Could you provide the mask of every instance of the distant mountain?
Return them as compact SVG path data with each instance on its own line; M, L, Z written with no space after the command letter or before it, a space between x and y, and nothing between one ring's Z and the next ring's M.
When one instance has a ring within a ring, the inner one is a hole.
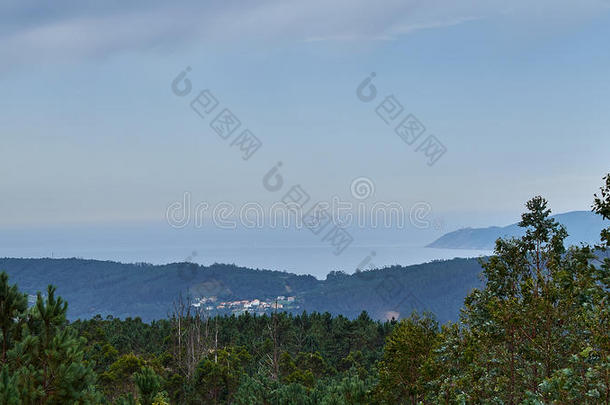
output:
M273 300L279 296L293 296L295 300L290 312L314 311L341 314L351 318L356 317L364 310L377 319L410 315L413 310L433 312L440 321L456 320L464 298L472 288L481 285L479 277L481 269L478 259L455 259L405 267L397 266L365 271L350 275L340 272L331 272L324 281L312 276L265 270L256 270L221 264L206 266L188 263L177 263L165 265L135 264L76 259L28 259L0 258L0 270L9 273L9 282L18 284L20 290L32 295L39 291L44 292L48 284L56 285L57 293L69 301L68 314L70 319L90 318L96 315L122 317L139 317L146 321L167 317L179 296L207 297L216 296L218 301L241 300Z
M485 228L466 228L445 234L427 246L432 248L461 249L493 250L497 238L504 237L518 237L524 235L524 230L516 223L505 227L500 227L496 226ZM551 218L553 218L566 227L569 235L566 241L568 245L577 245L582 242L591 244L599 242L600 230L609 226L609 221L603 221L602 217L591 212L587 211L574 211L555 215Z

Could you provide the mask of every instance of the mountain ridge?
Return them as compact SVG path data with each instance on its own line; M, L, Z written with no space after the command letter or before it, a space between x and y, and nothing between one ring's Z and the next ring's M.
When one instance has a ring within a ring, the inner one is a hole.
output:
M464 298L472 288L480 286L480 263L476 258L443 260L403 267L397 265L354 273L330 272L323 281L309 275L298 275L280 271L253 269L224 264L206 266L190 263L175 263L164 265L136 264L80 259L36 259L0 258L0 271L6 271L11 284L17 284L22 291L32 295L39 291L45 292L48 284L56 285L58 293L69 302L69 319L90 318L96 315L120 317L140 317L146 322L167 317L178 299L187 295L195 298L215 296L219 301L254 299L272 299L279 296L293 295L297 306L287 312L323 312L355 318L365 309L373 318L381 319L409 315L413 310L433 312L440 321L456 320Z
M492 226L484 228L473 228L471 227L463 228L445 234L426 246L430 248L459 249L493 250L497 239L501 237L520 237L525 233L524 229L518 226L518 222L503 227L499 226ZM581 243L593 244L599 241L599 233L603 228L608 226L609 221L605 221L598 215L589 211L570 211L551 216L566 227L569 235L566 241L566 245L577 245Z

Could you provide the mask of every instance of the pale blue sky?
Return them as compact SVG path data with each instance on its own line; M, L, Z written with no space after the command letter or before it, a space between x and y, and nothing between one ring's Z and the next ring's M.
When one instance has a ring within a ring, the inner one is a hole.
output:
M125 2L61 1L45 7L33 1L4 1L0 7L0 151L0 226L129 221L162 221L167 205L189 190L196 201L273 202L282 196L264 190L260 178L279 160L287 183L300 184L317 199L349 195L351 180L364 175L376 183L376 200L397 201L408 207L416 201L427 201L452 227L513 223L528 198L538 193L548 197L555 212L587 209L608 167L610 108L610 1L517 1L455 2L443 1L293 1L269 0L254 2L221 1L183 2L179 6L162 2ZM355 88L371 72L376 72L375 84L381 97L392 94L446 145L448 151L433 167L426 165L425 158L400 140L374 113L376 103L366 104L356 99ZM264 144L262 149L246 162L188 108L195 93L208 87ZM194 94L181 99L171 93L171 80L188 65Z

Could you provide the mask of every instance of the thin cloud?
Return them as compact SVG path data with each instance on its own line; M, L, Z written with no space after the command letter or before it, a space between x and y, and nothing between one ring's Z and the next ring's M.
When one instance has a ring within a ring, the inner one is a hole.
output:
M444 0L389 0L382 3L374 3L367 0L311 0L306 2L294 0L266 0L258 2L240 2L235 0L213 1L187 1L176 5L158 1L126 3L112 0L101 5L97 2L68 0L54 2L52 8L38 2L9 0L0 6L0 58L17 66L24 63L64 60L105 56L124 51L138 51L156 48L187 46L203 42L238 42L242 40L267 42L272 41L316 42L325 41L389 41L419 30L438 29L490 17L509 14L531 16L542 19L549 14L570 18L574 15L592 15L609 7L606 0L584 0L577 5L568 1L541 0L534 8L528 0L511 1L491 0L484 3L470 0L459 2Z

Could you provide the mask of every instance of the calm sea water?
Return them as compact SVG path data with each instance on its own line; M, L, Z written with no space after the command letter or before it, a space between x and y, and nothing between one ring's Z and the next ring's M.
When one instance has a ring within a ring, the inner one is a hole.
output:
M131 224L127 225L99 225L0 230L0 257L52 257L56 258L77 257L88 259L109 260L128 263L141 262L156 264L190 261L206 265L214 263L231 263L245 267L285 271L301 274L310 274L322 279L332 270L340 270L351 273L368 258L367 267L380 267L397 264L402 265L418 264L437 259L450 259L456 257L476 257L489 254L489 251L442 249L428 248L424 246L443 234L441 230L400 229L361 229L349 230L354 241L339 255L335 255L329 241L322 241L322 235L316 236L307 229L239 229L235 230L209 229L175 229L162 224Z

